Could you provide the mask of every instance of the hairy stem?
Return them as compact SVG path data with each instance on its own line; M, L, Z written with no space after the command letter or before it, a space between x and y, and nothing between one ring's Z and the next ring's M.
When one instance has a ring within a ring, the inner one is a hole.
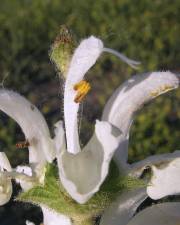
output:
M92 218L86 218L88 219L75 220L73 221L73 225L94 225L94 222Z

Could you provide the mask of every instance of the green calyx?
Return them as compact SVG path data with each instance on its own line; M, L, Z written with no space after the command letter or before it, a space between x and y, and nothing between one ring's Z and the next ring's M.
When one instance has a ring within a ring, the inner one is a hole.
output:
M50 54L49 53L51 61L54 63L59 73L60 72L66 79L66 73L72 56L75 46L75 44L72 35L65 25L62 25L60 28L59 34L57 36L54 42L51 47Z
M62 185L59 180L58 175L57 167L55 165L51 164L48 165L45 177L45 182L44 186L37 186L33 188L26 192L21 193L17 198L18 201L27 202L40 206L43 205L69 217L72 219L75 225L83 225L94 224L92 217L93 218L99 215L117 198L123 191L133 189L139 187L145 186L145 183L141 180L132 177L126 176L121 176L118 169L114 163L111 163L110 172L104 183L102 184L101 188L89 201L84 204L80 204L71 198Z

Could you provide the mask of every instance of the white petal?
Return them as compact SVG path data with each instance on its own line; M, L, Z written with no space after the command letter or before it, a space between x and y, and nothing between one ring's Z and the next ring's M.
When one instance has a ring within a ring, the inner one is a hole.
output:
M26 225L36 225L34 223L27 220L26 221Z
M162 165L162 166L168 163L177 158L180 158L180 151L176 150L178 151L176 151L172 153L159 154L147 157L147 158L136 163L131 164L128 173L131 174L133 176L140 177L143 172L145 168L155 165Z
M0 152L0 206L5 204L10 200L12 193L12 184L10 179L8 179L8 177L3 173L4 169L8 171L11 171L11 166L7 157L5 153L4 152Z
M12 169L9 161L5 153L4 152L0 152L0 168L1 170L4 169L8 171L11 171Z
M127 163L128 155L128 149L129 137L125 136L124 136L124 138L120 139L118 145L118 146L115 152L113 157L118 167L119 167L120 171L124 170L124 172L127 172L129 169L129 164Z
M142 189L143 188L132 191L126 192L124 194L120 195L118 199L107 209L105 211L101 219L100 224L101 225L127 225L127 224L133 216L136 211L138 207L147 197L147 195L144 188Z
M72 225L72 223L70 219L69 217L68 219L68 217L61 214L57 214L57 213L47 208L43 207L42 208L44 218L44 222L43 220L44 225Z
M35 162L44 161L45 159L50 162L54 159L55 155L55 153L53 143L50 137L50 135L48 127L44 118L37 108L28 101L23 97L16 93L12 91L1 89L0 92L0 109L10 116L11 117L19 124L23 131L27 140L28 140L30 144L29 151L30 156L29 157L30 162Z
M75 154L79 152L80 150L78 131L77 123L78 123L77 119L77 115L79 107L79 103L75 103L74 100L77 92L73 89L75 84L76 84L82 80L85 74L95 63L97 59L100 55L102 52L103 48L103 44L101 40L95 37L92 36L82 41L75 51L75 52L70 63L69 69L67 73L67 76L65 84L64 103L64 114L65 124L67 143L67 148L68 152Z
M16 172L25 174L29 176L30 177L32 177L33 174L32 169L31 167L27 166L19 166L16 168ZM20 179L16 179L16 182L20 183L21 187L24 191L26 191L30 189L34 186L34 183L29 181L27 181Z
M110 124L106 122L102 122L96 121L95 129L95 133L92 138L83 150L83 151L75 155L67 152L62 152L58 159L59 172L61 181L66 189L73 199L80 203L85 203L93 194L99 190L100 186L104 180L108 173L109 164L112 158L113 154L117 147L120 136L115 137L112 132L113 130Z
M168 202L170 203L165 203L154 205L143 210L136 215L128 224L129 225L145 225L143 224L150 225L179 225L180 223L180 203L178 202ZM119 225L120 225L120 223L116 224Z
M17 183L19 183L24 192L30 189L36 185L43 185L44 183L45 174L46 170L46 163L32 163L34 164L30 164L27 166L19 166L11 173L9 173L9 176L15 179Z
M58 121L54 126L55 128L54 133L55 131L54 144L54 145L56 149L56 154L59 155L61 150L63 149L61 148L65 148L65 133L63 127L63 123L62 121Z
M0 172L0 206L5 204L10 200L12 193L12 185L11 180L7 179L7 177Z
M32 174L32 168L28 166L19 166L16 168L16 172L23 173L29 176L32 176L33 172Z
M176 88L179 86L179 82L180 76L169 72L153 72L148 74L137 75L133 77L128 80L117 89L107 103L104 109L102 119L109 122L120 129L124 134L127 138L127 145L128 141L129 130L134 118L135 113L146 103L157 96L164 93L168 91ZM117 159L121 159L122 155L120 151L116 151ZM126 154L126 161L127 159L127 152Z
M178 158L177 158L165 165L161 165L159 168L156 166L152 166L153 175L150 182L149 186L147 188L147 192L149 196L153 199L159 199L166 196L180 194L180 157Z

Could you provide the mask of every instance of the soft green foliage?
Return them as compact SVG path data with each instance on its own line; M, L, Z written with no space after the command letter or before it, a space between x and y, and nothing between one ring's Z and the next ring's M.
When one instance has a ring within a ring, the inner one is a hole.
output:
M58 32L61 24L65 24L70 27L79 43L81 38L94 34L101 38L107 47L113 48L122 52L130 57L142 62L141 69L137 72L145 72L151 70L179 70L180 46L180 23L179 19L180 1L173 1L166 0L154 1L142 0L138 1L124 0L111 1L101 0L92 3L91 0L66 1L58 0L14 0L12 1L2 0L0 10L0 25L1 29L0 34L0 83L3 82L4 87L11 88L23 94L40 107L51 125L59 119L59 111L63 106L62 101L59 102L58 93L62 96L62 89L59 90L59 82L54 70L48 58L48 54L51 44ZM180 90L175 93L161 98L154 104L143 111L135 122L131 135L130 156L131 161L141 159L150 154L154 154L158 151L163 152L173 151L179 147L179 121L178 100L180 96ZM131 76L134 71L114 57L109 55L104 55L87 75L88 80L92 83L92 90L84 104L84 114L81 130L81 138L84 144L87 141L92 133L94 126L91 126L95 119L100 117L103 106L113 91L124 80ZM12 160L13 165L19 163L15 159L14 154L18 155L15 149L15 143L23 139L19 129L11 122L7 122L7 126L1 123L0 134L1 150L7 151Z
M118 169L114 163L112 162L109 175L103 184L99 192L94 195L87 203L83 204L78 204L70 197L61 184L58 178L57 167L51 164L48 164L45 178L45 182L44 186L38 186L31 189L27 192L21 193L16 200L20 201L29 202L38 205L44 205L54 210L70 217L75 220L82 220L86 219L91 218L100 214L118 195L124 191L122 190L127 190L136 188L141 187L146 185L144 181L134 178L127 176L120 175Z

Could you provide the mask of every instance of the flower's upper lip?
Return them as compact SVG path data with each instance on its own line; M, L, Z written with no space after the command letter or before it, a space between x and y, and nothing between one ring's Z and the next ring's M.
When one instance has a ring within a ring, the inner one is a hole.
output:
M154 98L170 90L177 88L179 86L180 78L179 80L180 75L175 74L170 72L150 72L152 73L147 73L134 76L125 82L118 88L115 91L108 101L104 108L102 120L109 122L120 130L128 140L123 142L125 143L121 143L122 146L116 151L115 155L115 159L119 165L126 165L127 161L128 153L128 147L129 133L131 125L138 110L142 108L144 104L148 102Z
M130 65L131 67L135 68L140 62L135 61L128 58L122 54L114 50L108 48L104 48L103 43L101 40L93 36L91 36L81 42L79 46L76 48L71 60L68 71L66 75L65 87L64 98L64 115L66 135L67 145L67 151L71 153L76 154L81 151L80 148L78 133L78 121L77 117L79 106L74 100L76 95L76 91L72 88L79 82L82 81L87 71L94 65L96 61L103 51L111 53L117 56L123 61Z
M103 113L102 120L108 121L118 128L126 135L128 135L130 127L132 123L135 114L138 110L142 108L144 104L156 97L170 90L172 90L178 87L180 82L180 76L173 73L166 71L168 72L153 72L142 74L137 75L132 77L117 88L105 106Z
M75 96L76 96L76 92L73 88L75 84L76 84L82 80L85 74L95 63L97 59L100 55L103 49L103 44L101 40L91 36L90 38L83 40L75 51L72 57L69 68L67 73L67 77L65 82L64 101L64 115L66 135L67 145L67 151L71 153L76 154L80 152L80 148L78 132L78 121L77 117L79 106L79 104L74 102Z
M55 151L54 149L53 142L50 136L49 129L44 118L38 109L27 100L23 97L17 93L4 89L0 89L0 109L10 116L11 117L19 124L23 131L27 140L30 142L29 151L29 159L30 163L34 163L45 162L46 160L50 162L54 159L55 155Z

